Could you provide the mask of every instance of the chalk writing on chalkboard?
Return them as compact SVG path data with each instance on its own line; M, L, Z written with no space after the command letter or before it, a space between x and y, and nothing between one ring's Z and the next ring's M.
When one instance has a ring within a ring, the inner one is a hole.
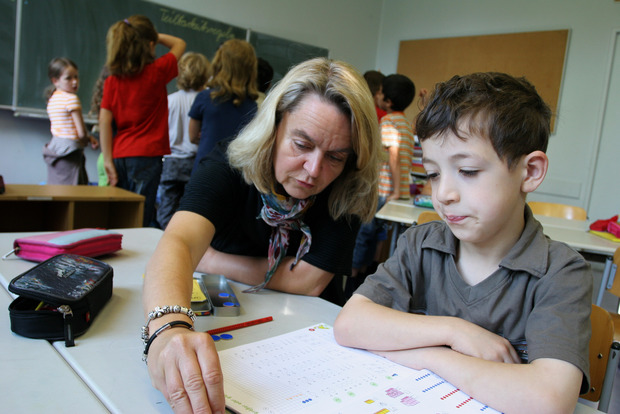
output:
M189 21L187 15L176 10L161 8L161 21L177 27L187 28L199 32L210 35L215 37L217 42L222 42L235 38L235 34L233 32L233 28L229 26L226 30L215 27L213 27L207 19L190 16Z

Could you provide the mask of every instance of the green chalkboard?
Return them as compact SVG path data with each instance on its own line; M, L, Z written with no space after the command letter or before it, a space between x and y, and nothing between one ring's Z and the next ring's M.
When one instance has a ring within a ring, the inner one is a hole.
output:
M52 57L65 56L73 60L79 66L80 88L78 93L85 113L89 110L92 91L105 60L105 38L108 28L117 21L135 14L143 14L150 18L159 32L171 34L183 38L187 43L187 50L204 53L210 60L220 44L226 40L233 38L246 39L247 29L230 25L168 7L140 0L22 0L21 43L19 58L19 70L16 107L22 108L45 109L44 91L50 83L47 74L47 66ZM0 0L0 10L15 8L10 0ZM12 74L7 74L3 59L1 72L4 83L5 74L12 80ZM157 55L165 53L167 49L158 46ZM175 90L174 82L170 82L169 93ZM10 31L2 25L2 30ZM13 19L13 31L16 24Z
M16 11L16 4L15 0L0 0L0 49L3 53L0 53L0 105L10 106L12 102L13 82L14 54Z
M274 70L274 75L273 84L281 79L292 66L308 59L316 57L328 57L328 49L313 46L253 31L250 34L250 43L254 46L257 56L262 58L269 62Z

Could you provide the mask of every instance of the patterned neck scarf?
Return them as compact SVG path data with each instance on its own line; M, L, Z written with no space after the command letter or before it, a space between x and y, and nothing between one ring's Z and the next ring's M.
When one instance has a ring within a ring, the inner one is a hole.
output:
M314 201L314 197L302 200L297 199L290 197L285 197L274 192L270 194L261 194L263 205L260 216L269 226L273 227L269 242L268 261L268 269L263 283L247 289L244 292L252 293L257 292L263 288L269 282L286 253L289 243L289 230L295 230L302 231L303 235L294 261L291 266L291 270L297 264L298 260L308 252L311 244L311 234L310 229L302 220L305 213Z

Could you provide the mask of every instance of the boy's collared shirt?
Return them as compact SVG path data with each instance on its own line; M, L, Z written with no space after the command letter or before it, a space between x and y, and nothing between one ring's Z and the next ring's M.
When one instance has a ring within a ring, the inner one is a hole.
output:
M589 383L589 367L588 354L590 334L590 316L592 288L592 278L589 265L585 259L565 244L549 240L543 233L542 226L534 218L528 206L525 207L525 226L520 238L501 262L497 270L475 286L468 285L459 274L455 260L458 242L444 222L432 222L409 229L400 239L395 254L377 269L377 273L368 277L365 282L355 293L361 294L378 304L406 312L458 317L467 320L508 339L519 351L521 357L530 361L540 358L552 358L567 361L581 369L585 378L582 388Z

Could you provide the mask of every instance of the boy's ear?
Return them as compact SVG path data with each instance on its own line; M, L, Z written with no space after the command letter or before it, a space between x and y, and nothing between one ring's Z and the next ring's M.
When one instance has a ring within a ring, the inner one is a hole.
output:
M523 173L523 178L521 186L521 191L527 193L535 191L543 181L546 175L548 167L548 157L543 151L535 151L523 157L522 163Z

